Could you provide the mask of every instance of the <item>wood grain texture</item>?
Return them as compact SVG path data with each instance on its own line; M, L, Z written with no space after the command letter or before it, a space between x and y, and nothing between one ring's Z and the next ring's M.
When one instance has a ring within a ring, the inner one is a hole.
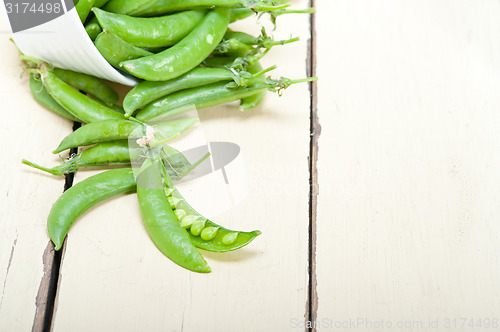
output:
M319 142L319 181L317 263L319 303L318 330L328 330L330 324L345 324L341 331L375 331L375 324L408 325L398 331L474 331L469 326L461 327L461 319L499 318L498 283L499 279L500 187L499 119L500 101L498 91L500 84L500 6L499 1L395 1L339 1L317 0L318 71L321 79L318 92L318 107L322 130ZM437 321L437 328L429 328L428 320ZM349 325L359 318L361 324ZM453 327L453 319L457 319L459 325ZM447 328L447 319L451 319L451 326Z
M249 186L249 195L244 202L214 219L218 223L236 229L252 230L259 229L264 233L247 247L235 252L220 254L203 252L213 270L210 275L201 275L185 271L171 262L158 251L147 235L142 224L135 195L130 195L111 200L92 209L74 225L69 236L61 273L61 279L53 331L218 331L255 331L272 330L281 331L289 329L291 319L304 319L306 310L308 271L308 196L309 114L310 92L307 85L291 86L282 96L269 95L264 105L257 110L241 113L234 104L200 111L204 131L208 140L233 142L239 145L244 155ZM273 76L306 77L307 41L309 37L309 19L307 15L281 16L275 38L289 38L290 33L299 35L302 39L298 43L274 49L265 61L267 67L277 62L279 69ZM308 1L294 1L294 5L300 8L307 7ZM79 181L89 174L82 172L77 177ZM241 23L240 27L247 30L250 24Z
M52 204L63 191L64 179L44 174L21 164L23 158L45 164L56 164L60 157L52 155L51 150L58 145L58 141L71 131L72 123L55 115L41 106L32 98L29 88L28 75L20 76L22 72L15 46L10 42L4 19L4 15L0 15L0 51L2 55L2 74L0 78L0 99L2 103L3 122L0 126L1 153L0 166L0 331L30 331L34 323L35 312L43 303L43 299L37 299L41 282L45 274L50 272L50 263L44 259L44 253L49 241L46 230L46 218Z

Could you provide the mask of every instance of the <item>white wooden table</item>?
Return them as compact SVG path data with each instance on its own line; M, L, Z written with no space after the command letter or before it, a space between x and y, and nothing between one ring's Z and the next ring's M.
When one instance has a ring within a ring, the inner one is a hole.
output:
M245 201L217 218L218 223L237 229L259 229L264 233L245 249L225 254L204 253L214 272L206 276L190 273L169 262L151 243L141 223L135 195L122 196L93 208L73 226L62 253L54 253L45 230L47 212L64 189L64 180L21 166L22 157L48 165L60 162L50 151L72 130L72 124L41 108L30 96L26 74L22 79L16 50L8 40L3 16L0 22L0 47L3 68L0 80L2 107L0 177L0 331L282 331L307 330L374 331L500 331L500 244L500 114L500 1L472 0L298 0L292 2L297 9L315 5L317 13L311 21L304 15L279 17L277 36L300 35L301 42L273 50L264 64L279 64L279 74L297 78L310 74L321 77L317 85L300 85L289 88L282 97L270 95L261 109L243 114L231 105L200 111L203 129L209 141L230 141L242 146L250 192ZM94 173L79 172L74 183Z

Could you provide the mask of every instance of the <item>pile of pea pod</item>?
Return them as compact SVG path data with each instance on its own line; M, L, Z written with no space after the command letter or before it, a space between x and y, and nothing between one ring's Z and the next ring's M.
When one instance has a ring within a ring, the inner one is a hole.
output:
M57 154L67 150L75 152L58 166L48 168L23 159L24 164L58 176L89 168L118 166L87 178L65 191L53 205L48 217L48 233L57 251L61 248L71 226L83 213L96 204L118 194L136 192L145 229L158 249L171 260L182 267L195 272L212 272L198 249L216 252L225 252L242 248L262 233L257 230L249 232L231 230L218 225L199 214L185 201L173 183L183 178L208 156L208 154L193 164L167 143L188 130L199 118L168 119L187 111L239 100L241 111L257 107L263 101L266 91L279 92L292 84L311 81L316 78L293 80L284 78L274 79L264 76L276 66L264 69L259 62L273 46L295 42L296 38L276 41L263 30L259 37L229 29L230 23L258 13L269 15L274 24L278 15L293 13L310 13L312 9L298 10L285 9L290 5L281 1L245 0L79 0L75 6L88 34L101 54L112 66L137 78L140 82L120 101L117 92L102 80L89 75L53 67L50 63L20 54L25 70L30 73L30 88L35 99L48 109L70 120L84 124L62 140L53 153ZM77 154L75 148L91 146Z

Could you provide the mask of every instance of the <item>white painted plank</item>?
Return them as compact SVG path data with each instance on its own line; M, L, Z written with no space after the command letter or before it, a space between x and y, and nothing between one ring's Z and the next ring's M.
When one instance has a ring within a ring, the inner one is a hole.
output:
M264 233L247 247L236 252L221 254L203 252L213 270L210 275L200 275L186 271L172 263L157 250L144 230L134 194L114 199L91 210L75 224L69 235L67 250L63 262L61 282L53 331L139 331L242 331L287 330L292 317L304 318L306 308L307 287L308 195L309 92L306 84L289 88L282 98L270 95L263 108L243 114L232 105L199 111L206 136L210 141L227 141L239 144L244 155L249 183L249 195L245 201L233 209L215 218L216 222L231 228L247 230L259 229ZM290 32L300 34L301 42L282 49L275 49L266 61L267 66L277 62L281 69L274 75L285 75L296 78L304 77L309 33L309 18L305 16L279 17L280 36L289 37ZM307 7L307 1L296 1L296 7Z
M2 103L2 123L0 127L1 154L0 163L0 270L0 331L31 331L36 309L35 301L43 274L43 265L42 256L49 240L46 231L46 218L52 204L63 191L64 179L44 174L21 164L23 158L44 164L55 164L60 157L52 155L51 151L58 145L59 140L72 130L72 123L52 113L41 106L32 98L27 75L20 79L22 71L15 46L10 42L4 19L4 15L0 15L0 51L2 55L2 74L0 78L0 99Z
M342 331L371 331L391 325L399 331L471 331L480 328L462 327L462 318L472 319L493 331L492 319L498 319L500 310L498 284L500 273L498 266L500 206L497 201L500 194L499 112L500 62L500 3L496 1L429 1L343 1L317 0L318 33L319 111L322 133L319 142L319 199L317 229L317 273L319 298L318 327L327 331L333 324L342 325Z

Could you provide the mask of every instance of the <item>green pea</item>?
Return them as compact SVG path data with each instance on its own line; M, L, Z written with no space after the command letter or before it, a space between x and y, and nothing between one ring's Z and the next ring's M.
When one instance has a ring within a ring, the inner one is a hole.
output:
M191 234L195 236L199 236L204 228L205 228L205 222L204 220L202 221L197 221L193 223L190 230Z
M202 240L208 241L212 239L217 235L218 227L207 227L203 229L200 236Z
M222 243L225 245L229 245L234 243L236 241L238 234L238 232L233 232L226 234L222 239Z
M194 222L195 222L200 219L199 218L198 216L190 215L186 215L186 216L182 218L181 223L181 227L186 228L190 228Z
M179 220L183 219L187 214L184 210L177 210L176 208L175 213Z

